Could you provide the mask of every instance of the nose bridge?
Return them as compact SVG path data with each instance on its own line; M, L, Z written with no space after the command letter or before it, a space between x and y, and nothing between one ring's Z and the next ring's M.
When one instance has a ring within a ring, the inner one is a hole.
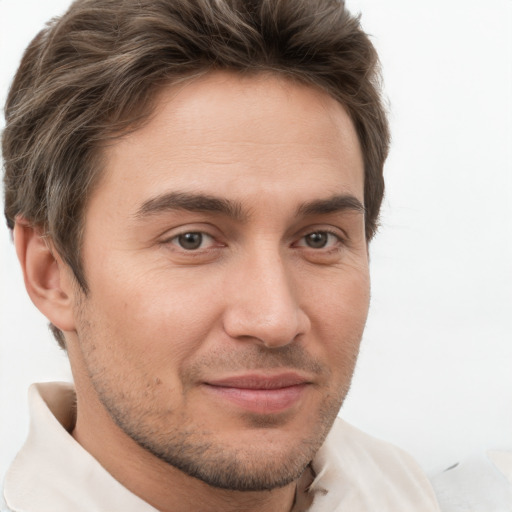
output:
M232 284L235 290L231 295L225 321L225 328L229 335L235 338L255 338L268 347L277 347L285 345L295 340L299 334L303 334L307 330L309 323L305 312L301 309L292 273L281 253L278 245L268 242L260 244L241 259L236 278Z

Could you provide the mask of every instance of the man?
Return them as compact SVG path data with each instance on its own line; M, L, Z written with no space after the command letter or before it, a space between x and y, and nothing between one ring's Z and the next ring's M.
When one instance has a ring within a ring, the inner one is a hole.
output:
M80 0L36 37L24 56L7 100L3 146L6 214L31 299L49 320L56 339L69 355L75 387L47 384L30 389L32 424L29 438L5 478L5 510L242 511L437 511L432 489L415 463L404 452L364 434L336 418L350 385L369 302L368 245L375 231L383 192L382 170L390 139L378 87L377 55L358 23L338 1L156 0Z

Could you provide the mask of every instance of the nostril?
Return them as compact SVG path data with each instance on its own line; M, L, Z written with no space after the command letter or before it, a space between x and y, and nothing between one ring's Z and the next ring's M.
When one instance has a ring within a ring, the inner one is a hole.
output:
M301 335L305 334L309 329L309 320L305 313L297 309L293 311L273 310L271 314L264 315L261 311L245 311L240 308L232 309L225 317L224 322L224 329L229 336L240 340L252 340L262 344L268 347L280 347L292 343Z

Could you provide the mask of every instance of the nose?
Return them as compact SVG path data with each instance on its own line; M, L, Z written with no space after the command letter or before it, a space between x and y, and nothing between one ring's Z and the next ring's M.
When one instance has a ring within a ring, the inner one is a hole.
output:
M234 272L230 273L229 282L225 289L227 304L223 319L224 329L229 336L236 339L255 340L269 348L278 348L293 342L301 335L305 334L310 329L310 321L299 300L299 291L294 284L293 273L286 265L277 251L268 251L262 251L243 262Z

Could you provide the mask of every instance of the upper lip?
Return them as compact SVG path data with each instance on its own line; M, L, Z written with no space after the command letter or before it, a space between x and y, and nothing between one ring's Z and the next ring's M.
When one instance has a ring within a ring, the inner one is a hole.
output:
M270 375L266 374L254 373L232 376L225 377L218 379L209 380L205 382L208 385L220 387L226 387L244 389L257 389L268 390L284 388L299 385L310 383L310 380L303 376L295 372L288 372L284 373Z

